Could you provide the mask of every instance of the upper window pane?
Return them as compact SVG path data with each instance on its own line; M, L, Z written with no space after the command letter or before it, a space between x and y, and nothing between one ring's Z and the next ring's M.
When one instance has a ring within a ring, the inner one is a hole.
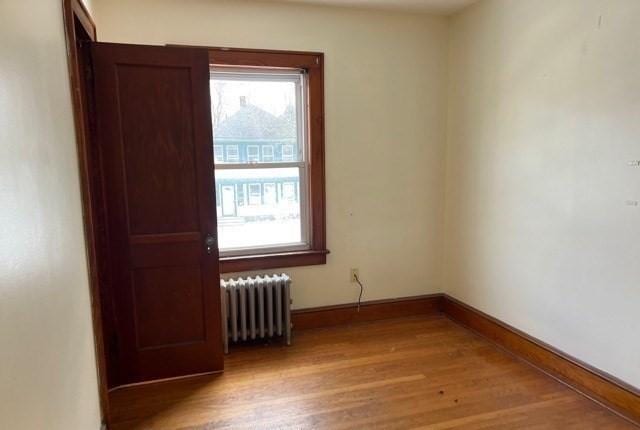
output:
M302 73L263 72L257 73L241 72L213 71L211 77L211 91L214 138L215 144L224 148L227 156L222 160L216 156L217 164L232 163L263 163L296 162L302 161L303 136L302 93L303 77ZM234 148L230 155L228 147Z

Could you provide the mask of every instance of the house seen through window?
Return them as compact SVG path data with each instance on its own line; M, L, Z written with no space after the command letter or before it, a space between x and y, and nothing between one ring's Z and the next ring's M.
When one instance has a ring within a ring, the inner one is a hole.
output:
M305 82L303 72L294 70L278 71L271 70L215 68L211 73L211 88L216 186L216 202L218 221L218 243L222 255L235 255L309 249L308 198L306 190L308 170L306 151L306 116L304 106Z

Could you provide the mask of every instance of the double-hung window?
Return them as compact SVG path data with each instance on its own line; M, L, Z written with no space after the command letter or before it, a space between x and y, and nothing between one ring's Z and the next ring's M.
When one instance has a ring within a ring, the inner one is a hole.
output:
M284 144L281 149L282 157L283 160L289 161L293 160L294 156L294 149L293 145L289 144Z
M266 145L262 147L262 160L265 162L271 162L275 161L274 158L274 149L273 145ZM288 160L282 159L279 161L293 161L292 159Z
M260 160L259 147L258 145L247 145L246 149L247 151L247 162L251 163L252 162L259 162Z
M322 122L322 89L321 54L302 54L302 64L282 65L282 54L257 51L216 50L211 50L211 95L215 145L226 147L226 158L215 157L216 190L227 190L228 195L217 198L218 245L220 250L222 271L227 272L324 263L326 252L324 225L324 164ZM237 190L247 190L239 195ZM311 68L315 79L311 79ZM269 65L270 60L277 64Z
M226 157L227 162L238 162L239 158L238 145L228 145L227 147L226 145L226 149L227 159Z

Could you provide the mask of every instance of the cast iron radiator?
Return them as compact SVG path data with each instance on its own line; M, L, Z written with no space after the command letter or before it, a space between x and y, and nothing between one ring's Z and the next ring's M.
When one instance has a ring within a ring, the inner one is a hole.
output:
M290 294L291 280L289 276L284 273L279 275L264 275L253 277L221 280L221 298L224 350L227 354L229 342L237 342L265 338L282 337L287 345L291 345L291 303Z

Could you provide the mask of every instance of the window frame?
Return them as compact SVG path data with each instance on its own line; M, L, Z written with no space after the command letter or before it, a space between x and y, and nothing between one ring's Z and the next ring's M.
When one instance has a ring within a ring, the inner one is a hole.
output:
M220 272L225 273L326 264L326 256L329 252L326 246L325 162L324 149L324 57L322 53L309 52L262 50L212 47L209 50L210 67L223 67L303 70L306 81L304 100L306 101L308 168L308 180L306 184L299 184L307 189L309 218L308 223L309 249L271 252L266 249L259 249L254 253L246 255L220 256Z
M298 192L307 188L309 170L308 161L308 122L306 105L307 81L305 72L299 69L263 68L231 67L210 66L210 78L212 82L218 79L228 81L285 82L293 84L295 88L296 124L297 143L299 159L286 162L272 160L268 162L263 160L255 160L255 156L266 153L260 149L270 148L272 157L274 157L274 148L272 144L266 145L248 144L245 151L241 150L240 161L231 162L227 161L214 166L216 175L219 171L230 170L255 170L275 168L280 169L292 168L297 170L301 187L297 187ZM300 241L288 243L277 243L261 245L251 245L219 250L220 257L227 257L256 254L257 252L268 253L303 251L310 249L310 242L309 201L306 191L294 202L299 206L300 214ZM265 186L261 184L261 197L258 202L254 193L249 193L250 206L257 206L265 204L264 194ZM254 149L254 157L250 157L249 149ZM249 184L250 189L254 186L259 184Z

